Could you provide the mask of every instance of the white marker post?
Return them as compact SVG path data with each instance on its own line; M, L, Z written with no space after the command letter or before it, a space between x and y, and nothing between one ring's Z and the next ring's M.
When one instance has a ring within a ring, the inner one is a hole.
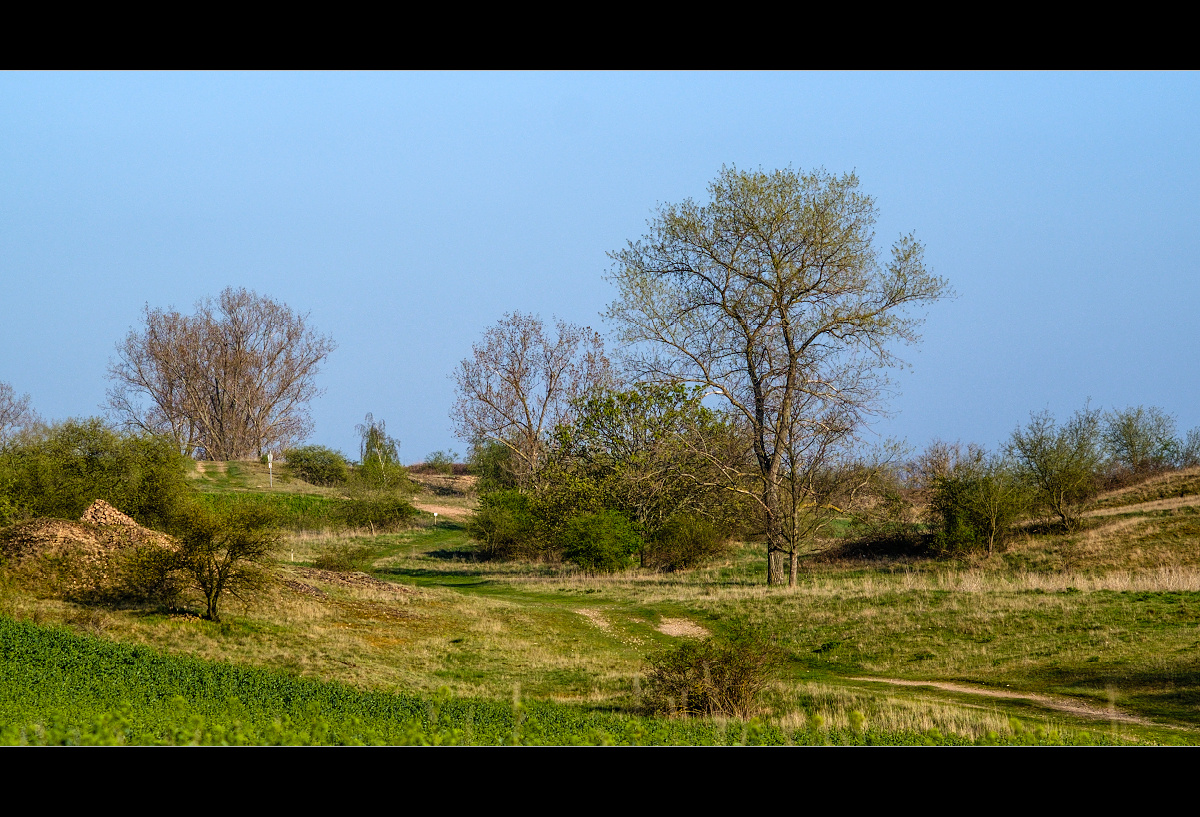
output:
M269 472L269 477L270 487L274 488L273 487L273 470L272 466L273 460L273 456L272 452L268 451L267 454L267 460Z

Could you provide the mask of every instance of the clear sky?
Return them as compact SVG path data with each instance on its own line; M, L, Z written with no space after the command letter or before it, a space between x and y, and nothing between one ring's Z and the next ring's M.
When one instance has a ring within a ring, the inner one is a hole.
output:
M484 330L514 309L606 329L598 315L615 294L604 278L609 252L642 235L657 203L702 197L722 166L855 171L881 211L876 233L882 250L910 230L926 245L926 261L958 294L928 310L923 343L903 353L912 368L898 376L892 416L874 430L921 448L934 437L996 445L1036 409L1066 417L1090 398L1093 408L1157 405L1178 417L1180 432L1200 425L1200 335L1194 319L1200 294L1200 73L357 73L0 73L0 375L49 419L99 414L105 399L107 363L146 305L190 311L195 302L233 284L283 300L339 344L321 374L312 441L358 455L354 427L370 411L401 441L401 459L414 463L435 449L467 450L450 431L451 373Z

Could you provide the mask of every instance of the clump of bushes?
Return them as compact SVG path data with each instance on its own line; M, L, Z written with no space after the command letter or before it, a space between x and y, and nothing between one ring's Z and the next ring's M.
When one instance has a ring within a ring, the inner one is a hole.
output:
M334 507L334 521L344 528L370 529L374 531L393 531L406 528L418 513L413 505L404 498L391 491L383 490L367 490L358 492Z
M329 487L346 483L350 476L349 465L345 457L340 452L321 446L309 445L285 451L286 466L291 474L313 485Z
M677 647L652 654L648 659L647 685L644 701L648 709L655 714L704 716L723 715L748 719L756 713L760 696L782 667L783 655L779 648L759 632L745 625L738 625L726 638L688 639Z
M726 538L716 526L707 520L687 514L677 514L669 519L656 533L647 544L645 566L668 571L688 569L702 564L718 556L725 550Z
M479 508L467 523L467 532L478 544L478 554L485 559L504 559L536 556L536 521L529 496L517 490L498 490L481 496Z
M190 463L170 438L116 431L98 419L72 420L28 431L0 448L0 524L38 517L78 519L95 499L104 499L147 527L162 528L191 490L185 478Z
M591 572L612 572L625 569L632 565L632 560L642 546L642 540L628 520L617 511L604 510L599 512L579 514L568 522L561 536L562 552L565 559Z

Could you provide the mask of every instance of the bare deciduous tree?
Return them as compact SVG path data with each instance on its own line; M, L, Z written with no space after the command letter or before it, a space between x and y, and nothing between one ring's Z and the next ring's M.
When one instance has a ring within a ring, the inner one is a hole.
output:
M108 370L114 386L108 392L110 412L126 426L173 437L186 455L215 460L241 459L300 442L312 429L307 404L321 392L314 382L320 366L336 345L309 326L307 316L296 314L283 303L242 288L226 288L217 299L198 302L195 315L184 315L176 311L145 308L143 328L131 331L117 347L117 357Z
M749 429L755 467L753 495L763 511L767 538L769 584L783 582L783 554L795 551L788 534L812 529L787 517L808 506L802 474L812 472L834 449L827 443L843 440L868 417L880 412L887 368L897 362L890 344L916 341L919 319L906 315L906 307L936 300L946 291L946 283L925 271L922 246L909 235L893 245L890 263L882 263L874 246L875 201L860 192L854 174L835 177L823 171L801 174L792 170L745 172L726 167L709 189L711 203L661 206L647 236L610 256L615 262L610 278L621 292L606 314L619 330L633 374L650 380L699 384L724 398ZM801 488L792 502L788 482Z
M573 401L590 389L611 384L611 371L600 336L589 328L558 321L552 335L536 316L513 312L486 331L480 343L473 345L473 356L463 360L455 373L456 400L450 414L458 437L472 442L495 441L505 446L512 454L522 483L537 470L547 436L558 425L570 421Z
M28 394L17 396L11 384L0 381L0 443L4 442L14 431L25 427L37 421L37 415L29 408L30 398Z

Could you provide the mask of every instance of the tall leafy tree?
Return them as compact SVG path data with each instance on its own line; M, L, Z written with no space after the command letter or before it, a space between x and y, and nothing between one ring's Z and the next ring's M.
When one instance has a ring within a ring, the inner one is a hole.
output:
M910 235L893 243L889 259L882 259L874 243L875 201L860 191L857 176L787 170L745 172L727 166L709 187L709 202L661 205L646 236L612 255L611 279L620 292L606 313L625 345L627 362L637 376L648 380L695 384L724 398L749 431L755 488L738 487L757 501L765 523L769 584L783 583L788 542L789 515L806 506L804 501L785 503L788 475L809 467L800 463L831 456L837 445L811 445L813 439L844 443L867 418L881 411L887 369L898 362L892 345L917 340L920 319L910 311L946 294L948 284L925 270L923 246ZM730 473L731 486L742 476Z

